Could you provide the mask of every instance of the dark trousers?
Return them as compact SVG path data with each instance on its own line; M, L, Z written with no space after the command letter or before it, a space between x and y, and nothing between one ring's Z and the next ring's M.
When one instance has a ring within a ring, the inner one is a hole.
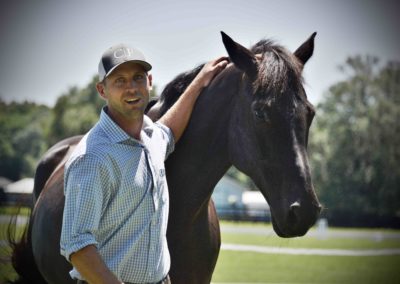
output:
M158 282L152 283L145 283L148 284L171 284L171 282L168 274L164 279ZM77 284L88 284L88 282L81 280L77 280ZM126 284L133 284L135 283L123 282Z

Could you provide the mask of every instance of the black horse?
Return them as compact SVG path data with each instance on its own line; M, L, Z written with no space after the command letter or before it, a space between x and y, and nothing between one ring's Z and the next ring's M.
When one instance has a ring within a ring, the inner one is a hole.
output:
M321 207L313 189L307 155L308 132L314 115L314 108L308 101L303 87L301 73L304 65L313 53L315 33L292 54L284 48L264 39L249 50L222 33L223 41L232 63L212 81L211 85L203 91L197 102L187 129L165 164L170 193L170 213L167 236L172 260L170 275L173 283L210 283L221 244L218 218L211 197L214 187L230 166L233 165L252 178L270 205L274 230L281 237L303 236L315 222L319 214ZM33 264L18 268L19 275L36 275L37 279L29 283L73 283L68 274L72 266L59 254L59 243L64 202L63 187L64 161L81 137L74 137L59 143L49 151L39 165L36 173L35 188L36 203L31 218L26 237L14 249L14 261L17 266L24 252L31 256ZM200 70L200 67L180 75L167 85L158 102L152 105L147 114L155 121L169 109ZM35 268L36 274L26 271ZM25 244L25 250L17 249Z

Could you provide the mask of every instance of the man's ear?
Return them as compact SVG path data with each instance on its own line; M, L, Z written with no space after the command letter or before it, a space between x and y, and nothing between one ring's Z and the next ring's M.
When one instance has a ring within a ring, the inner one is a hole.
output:
M103 82L100 82L96 84L96 87L97 91L102 98L106 100L107 100L107 96L105 92L105 86Z
M152 80L153 82L152 74L148 74L149 88L149 90L152 90L153 88Z

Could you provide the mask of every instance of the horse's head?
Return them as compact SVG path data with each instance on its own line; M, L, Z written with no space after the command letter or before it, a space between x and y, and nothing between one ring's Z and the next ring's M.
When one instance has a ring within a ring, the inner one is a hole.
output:
M250 176L267 200L270 205L274 229L279 236L286 237L300 236L305 234L318 218L321 207L313 188L307 154L307 147L309 130L314 114L314 108L307 99L302 83L301 73L304 65L313 53L315 33L292 54L282 47L274 45L269 41L261 41L249 50L234 41L222 32L223 41L231 60L242 74L239 91L231 118L229 134L230 138L229 152L232 163L240 170Z

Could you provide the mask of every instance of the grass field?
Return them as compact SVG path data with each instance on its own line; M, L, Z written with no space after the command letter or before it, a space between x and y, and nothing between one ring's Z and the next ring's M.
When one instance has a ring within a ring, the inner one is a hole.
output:
M265 254L263 253L221 250L216 269L213 276L213 283L364 283L396 284L400 283L400 255L390 256L328 256L306 255ZM327 237L322 238L316 237L306 237L290 239L282 239L273 234L269 225L261 224L238 224L222 222L222 243L239 244L286 248L311 248L365 250L386 249L400 249L400 238L386 238L390 233L400 233L392 230L377 230L333 229L329 228L329 232L342 237ZM226 226L233 228L260 227L258 233L251 232L247 234L244 229L237 233L223 231ZM357 237L351 238L352 233ZM265 234L260 234L263 230L265 230Z
M5 282L5 279L14 279L16 276L16 274L12 267L10 263L10 256L11 250L10 248L7 244L7 237L8 224L6 223L0 223L0 284ZM15 232L17 236L21 236L23 227L21 226L17 228L16 232Z
M361 283L365 284L370 283L377 283L381 284L390 283L396 284L400 283L400 274L399 270L400 256L359 257L345 256L333 257L335 256L299 256L249 253L243 252L222 251L213 277L213 283L342 283Z
M400 255L388 256L336 256L302 255L269 254L263 253L241 251L221 250L216 269L212 278L212 283L294 283L363 283L396 284L400 283ZM394 233L399 234L399 231L389 230L347 229L340 229L328 228L329 234L323 237L315 233L315 229L311 230L310 235L302 238L286 239L279 238L273 233L270 225L257 223L242 223L222 222L222 240L224 244L235 244L252 245L264 247L293 248L348 249L355 250L400 249L400 237L389 237ZM0 224L0 279L0 283L7 277L12 279L15 275L7 259L10 252L4 241L6 224Z

